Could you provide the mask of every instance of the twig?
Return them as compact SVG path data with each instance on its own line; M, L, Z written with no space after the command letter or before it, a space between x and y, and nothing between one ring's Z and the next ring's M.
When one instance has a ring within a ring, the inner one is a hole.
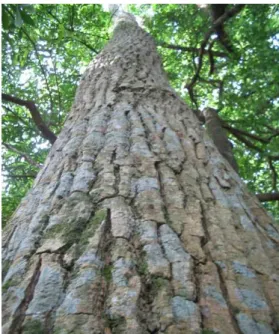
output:
M26 36L28 40L29 40L33 47L38 61L39 66L43 75L49 95L50 101L51 110L53 113L53 103L51 91L46 73L43 65L41 62L39 53L37 47L36 43L35 43L25 29L21 28L21 30ZM15 19L15 18L12 12L8 10L9 15L10 14L13 19Z
M54 60L53 62L52 51L51 54L51 59L54 71L55 76L55 80L58 94L58 99L59 111L58 115L59 123L61 120L61 115L60 115L62 108L62 103L60 91L59 87L58 78L57 70L56 63L57 65L56 58L56 50L54 53Z
M28 162L33 166L35 166L37 168L41 168L42 165L37 162L30 157L25 153L20 151L11 145L7 143L3 142L2 143L7 149L12 151L21 156Z
M37 49L36 43L32 40L28 33L22 28L21 28L23 32L27 37L33 46L33 47L35 51L36 56L38 60L38 63L44 78L46 85L47 90L48 90L50 101L51 112L53 112L54 107L53 109L54 104L53 102L51 89L49 84L46 72L44 67L42 63L41 62L39 53Z
M85 46L96 54L98 54L98 51L93 47L84 41L74 36L73 39L74 39L80 43ZM48 14L52 16L60 25L61 23L61 21L54 15L53 14L50 10L47 10ZM72 33L76 33L74 32L80 33L76 31L75 31L73 27L73 26L70 28L68 28L63 25L64 29ZM99 38L101 37L99 36L98 36Z

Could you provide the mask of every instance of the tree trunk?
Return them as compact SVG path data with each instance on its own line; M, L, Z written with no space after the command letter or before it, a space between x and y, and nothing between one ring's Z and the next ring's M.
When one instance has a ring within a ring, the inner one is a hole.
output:
M278 254L279 234L257 199L249 194L239 177L206 134L195 115L170 87L163 71L153 40L130 18L120 17L112 39L99 56L90 64L81 81L74 104L63 130L54 144L44 165L37 177L33 188L22 202L4 233L3 252L4 260L3 333L39 334L44 333L66 334L113 333L229 333L276 333L278 329L279 301L278 282L279 263Z

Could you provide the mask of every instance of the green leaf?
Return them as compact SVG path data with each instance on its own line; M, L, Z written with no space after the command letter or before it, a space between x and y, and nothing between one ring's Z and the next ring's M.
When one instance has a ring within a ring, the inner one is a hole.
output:
M24 10L22 11L21 12L21 16L24 22L32 26L35 26L35 22L34 21L29 14L25 12L25 10Z
M8 29L10 24L10 19L9 15L6 11L4 7L2 9L2 23L3 29Z
M28 58L29 52L29 51L27 48L21 56L20 59L20 66L23 67L25 66L23 65L25 65Z
M63 24L59 24L58 34L58 38L60 42L64 37L65 35L65 29Z
M18 64L18 54L16 53L14 53L12 57L12 65L15 66Z
M19 6L17 6L16 9L15 24L16 27L21 27L23 24L23 20L21 16L21 14L19 10Z

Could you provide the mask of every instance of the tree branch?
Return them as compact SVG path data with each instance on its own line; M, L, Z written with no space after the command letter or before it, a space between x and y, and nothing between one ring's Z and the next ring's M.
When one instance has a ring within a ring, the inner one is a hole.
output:
M224 23L227 20L235 15L242 10L242 8L246 5L240 4L242 5L236 5L231 9L226 12L216 20L212 26L206 34L204 39L201 44L199 51L198 65L197 68L196 72L190 82L190 83L185 85L185 88L187 88L189 92L192 90L199 76L202 67L203 61L203 56L205 53L205 48L208 42L211 35L215 32L217 27Z
M279 201L279 193L265 193L263 194L256 194L256 195L260 202L275 201Z
M272 182L272 188L273 190L277 190L277 178L278 176L276 170L274 166L271 158L269 157L267 157L268 162L270 170L271 170Z
M2 99L5 101L11 102L19 105L24 106L29 109L30 112L33 120L37 127L40 131L42 133L43 137L50 141L52 145L54 143L57 137L56 136L47 126L43 120L34 102L32 101L23 100L19 98L6 94L2 93Z
M232 134L240 141L244 143L248 147L259 152L263 152L263 150L257 146L252 143L252 142L247 139L242 135L234 128L231 127L226 129Z
M214 44L215 40L213 40L210 44L208 50L208 55L210 66L209 76L213 74L215 69L215 62L212 50L212 48Z
M98 54L99 51L98 51L93 47L84 41L74 36L73 38L80 43L92 51L96 54ZM61 24L61 21L50 11L52 10L49 10L47 11L49 15L53 17L56 21L57 22L60 24ZM67 28L67 27L63 25L64 29L72 33L74 33L76 32L73 27L73 25L71 25L71 28Z
M98 51L93 47L84 41L81 40L75 37L72 38L75 40L86 47L90 50L94 52L96 54L98 54Z
M22 175L9 174L5 175L2 175L9 178L36 178L36 175L30 174Z
M157 42L157 45L162 47L170 49L183 51L188 52L200 53L200 48L188 47L183 46L170 44L163 42ZM228 57L227 53L223 52L207 50L205 48L204 53L206 55L211 53L212 55L217 57L226 58Z
M223 127L227 129L227 130L231 130L231 129L235 132L240 133L238 134L246 136L250 138L258 141L265 144L269 143L271 139L270 137L268 138L263 138L254 134L252 134L243 130L234 128L232 127L228 124L224 122L222 122Z
M25 34L28 40L29 40L33 47L38 61L38 64L40 68L45 81L47 90L48 90L50 101L50 108L53 113L53 102L52 95L48 80L46 72L42 63L40 57L36 43L35 43L25 29L21 27L21 31ZM15 18L12 12L10 11L8 11L12 18L15 19Z
M36 56L38 60L38 63L44 78L46 85L46 87L49 93L50 103L51 110L53 113L53 107L54 103L53 102L51 89L49 84L46 72L44 67L40 59L40 57L39 53L37 49L36 43L32 40L28 33L22 28L21 28L23 32L27 37L30 42L33 46Z
M7 111L13 114L17 119L17 121L21 122L24 125L30 129L33 129L29 126L31 125L25 120L21 117L15 112L10 108L4 105L3 104L3 108ZM4 122L3 117L2 115L2 122Z
M16 148L9 144L4 142L2 142L2 143L7 149L12 151L21 156L28 162L33 166L37 168L41 168L41 164L40 164L34 160L25 153L18 150Z

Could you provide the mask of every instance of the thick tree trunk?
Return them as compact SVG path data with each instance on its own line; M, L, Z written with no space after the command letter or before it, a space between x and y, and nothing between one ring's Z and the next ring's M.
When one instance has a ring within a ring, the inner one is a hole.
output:
M278 281L279 264L278 253L279 234L257 199L249 194L238 176L207 136L193 113L169 86L161 66L160 60L151 37L141 30L132 19L119 20L111 41L89 67L81 81L72 110L61 133L53 146L45 164L38 176L32 189L18 208L4 235L4 261L3 332L11 334L24 333L86 334L93 333L229 333L276 333L278 329L279 302Z

